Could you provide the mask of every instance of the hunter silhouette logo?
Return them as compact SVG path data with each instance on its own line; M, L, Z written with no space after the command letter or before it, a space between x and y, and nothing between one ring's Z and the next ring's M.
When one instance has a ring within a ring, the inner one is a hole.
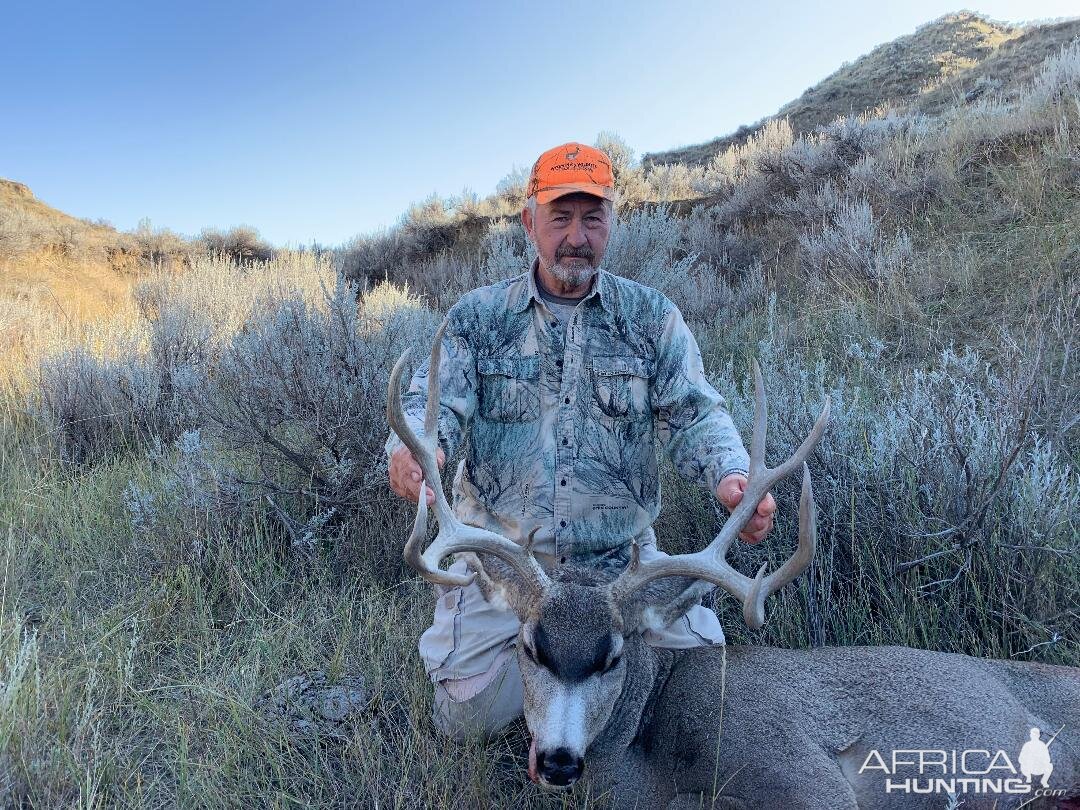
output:
M976 748L960 750L926 749L896 749L884 755L875 748L868 753L859 769L858 774L877 774L884 778L883 788L887 794L1010 794L1031 796L1020 808L1037 798L1063 796L1065 789L1051 789L1049 782L1053 769L1049 747L1063 730L1063 726L1044 742L1039 727L1033 727L1014 761L1004 749Z
M581 149L576 149L571 152L566 152L566 159L569 161L574 161L579 153Z
M1029 783L1033 776L1041 776L1041 784L1044 789L1049 787L1048 780L1053 770L1053 766L1050 755L1049 746L1057 736L1057 733L1046 742L1041 741L1039 727L1033 727L1030 731L1030 738L1023 746L1018 757L1018 764L1022 773Z

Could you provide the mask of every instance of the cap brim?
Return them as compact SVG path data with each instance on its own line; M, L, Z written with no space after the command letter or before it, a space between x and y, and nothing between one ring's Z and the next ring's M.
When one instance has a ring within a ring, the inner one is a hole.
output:
M585 193L609 200L614 200L614 190L610 187L598 184L581 183L577 184L569 184L546 188L536 193L537 203L546 204L560 197L575 193Z

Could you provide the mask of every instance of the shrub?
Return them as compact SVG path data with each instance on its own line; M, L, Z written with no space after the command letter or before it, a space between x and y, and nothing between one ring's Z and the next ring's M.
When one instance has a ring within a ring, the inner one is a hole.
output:
M863 200L837 202L837 211L818 233L801 232L798 237L804 261L820 277L829 276L845 284L849 280L867 282L879 281L893 277L912 256L912 242L905 231L898 229L893 237L884 236L868 202Z
M193 293L197 286L188 286L188 297L165 295L170 283L164 275L157 284L147 283L137 291L136 298L145 319L126 332L99 336L105 351L91 350L92 340L43 359L39 367L39 385L30 407L52 438L60 458L75 464L97 463L120 452L172 441L183 431L200 423L202 405L207 395L214 358L213 309L198 304Z
M187 366L156 365L153 358L130 346L109 359L96 356L81 346L45 360L41 363L38 389L30 408L44 426L61 459L75 465L105 460L121 452L148 445L155 440L170 441L197 419L197 394L203 381L197 370Z
M651 167L644 176L646 199L650 201L661 202L692 199L695 195L695 186L699 184L705 170L700 167L691 167L684 164L662 164Z
M775 463L791 455L809 430L827 395L833 400L830 426L810 461L818 509L819 550L801 595L779 596L774 611L783 612L758 641L776 642L801 635L809 643L902 643L920 647L930 637L934 648L997 656L1025 650L1052 637L1076 639L1080 621L1062 609L1080 586L1080 572L1075 565L1080 483L1066 453L1027 433L1024 412L1030 405L1028 386L995 374L976 353L944 351L926 371L913 371L894 381L882 369L882 345L851 343L846 357L810 357L800 352L771 321L758 347L769 403L767 462ZM719 515L715 504L674 479L665 482L665 511L656 529L660 538L684 538L691 549L708 542ZM747 372L728 363L712 372L748 441L753 403ZM777 538L794 537L799 483L794 476L774 489L779 504ZM736 544L730 556L740 570L751 571L787 551ZM742 638L736 607L722 599L724 625ZM1070 660L1075 650L1044 650L1042 660Z
M343 245L338 254L336 263L339 270L345 277L362 285L389 279L396 279L402 260L402 239L399 229L385 229L370 235L354 237Z
M192 244L168 229L154 229L149 219L143 218L132 234L141 259L154 268L174 270L186 265L191 261Z
M717 154L711 159L700 180L695 186L695 191L703 196L724 193L730 194L734 188L756 172L760 156L767 154L778 154L792 145L795 139L788 118L770 120L743 143L731 147Z
M42 242L45 231L38 222L16 210L0 207L0 256L11 258L26 252Z
M500 180L496 186L496 196L504 207L509 210L520 212L525 204L527 185L530 173L529 168L515 166L507 175Z
M273 258L274 249L260 237L256 228L240 224L224 232L211 228L205 229L200 233L199 240L205 251L212 256L226 257L239 264L256 261L265 262Z
M1021 96L1021 106L1031 109L1046 110L1066 106L1070 101L1080 97L1080 40L1074 39L1070 44L1062 46L1058 53L1047 58L1043 63L1029 90Z
M688 252L697 253L700 260L708 263L730 278L737 278L748 268L755 264L760 264L762 245L761 238L752 233L740 222L723 224L717 207L695 206L684 225L684 233Z
M383 449L386 436L385 399L390 370L405 346L429 346L439 319L411 298L389 304L383 287L361 296L357 307L357 289L341 276L316 305L289 295L247 324L225 348L216 373L219 388L208 407L210 438L215 449L241 453L252 471L244 484L252 499L268 502L295 544L303 534L299 529L333 510L333 523L341 532L355 531L362 516L370 520L378 503L394 509L386 482L386 462Z

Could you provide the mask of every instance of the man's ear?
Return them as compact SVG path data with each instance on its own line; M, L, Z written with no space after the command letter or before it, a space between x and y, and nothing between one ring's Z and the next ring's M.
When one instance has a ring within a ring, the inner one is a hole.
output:
M693 606L700 603L702 597L715 588L712 583L688 577L665 577L653 581L629 596L620 606L625 629L629 632L650 630L659 631L679 618Z
M530 583L523 580L516 570L494 555L490 554L468 552L462 555L470 569L476 572L476 581L487 600L494 605L511 609L523 623L537 599Z
M527 204L521 211L521 220L524 228L529 239L532 240L532 233L534 224L531 212Z

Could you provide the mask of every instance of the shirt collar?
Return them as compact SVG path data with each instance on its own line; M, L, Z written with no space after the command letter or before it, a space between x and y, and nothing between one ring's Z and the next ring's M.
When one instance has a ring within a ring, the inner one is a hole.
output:
M540 259L535 258L526 276L525 283L511 308L516 313L526 309L531 299L538 303L542 301L536 282L536 273ZM611 283L610 274L601 266L594 277L590 291L582 300L587 300L594 297L598 297L602 307L608 310L611 299L610 287Z

